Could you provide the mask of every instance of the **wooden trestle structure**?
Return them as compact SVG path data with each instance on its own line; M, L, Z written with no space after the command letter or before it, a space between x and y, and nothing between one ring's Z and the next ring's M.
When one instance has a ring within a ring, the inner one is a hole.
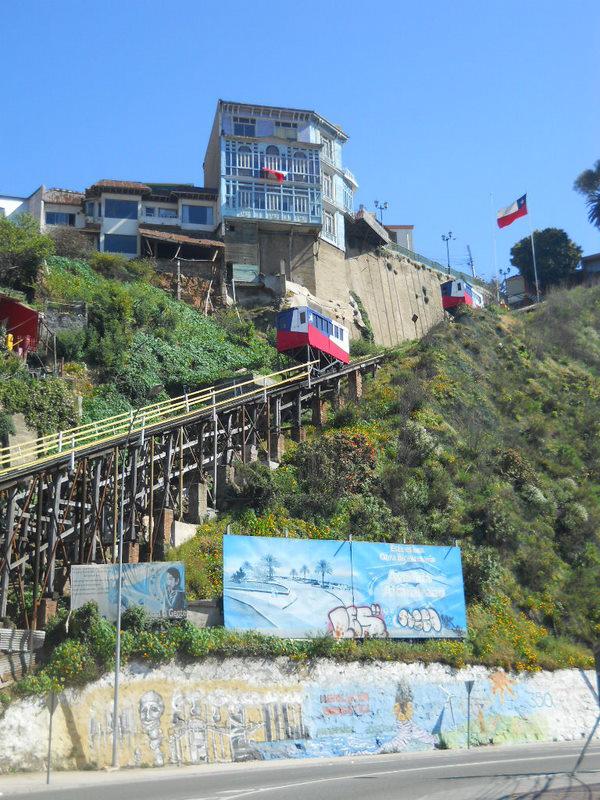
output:
M363 374L376 372L380 356L341 366L334 372L315 377L310 362L265 377L263 386L252 380L231 388L203 390L125 414L35 440L19 447L0 449L0 618L5 617L11 590L24 615L26 627L42 626L53 612L69 578L71 564L108 563L116 559L120 505L124 513L124 560L139 561L141 543L146 560L160 560L169 541L173 518L199 523L209 506L216 510L236 463L260 459L277 461L282 456L284 431L298 441L303 438L303 419L309 411L312 424L321 426L324 400L338 406L342 381L348 381L348 397L360 398ZM33 612L27 613L26 591L33 591ZM123 497L120 489L123 464L125 479Z

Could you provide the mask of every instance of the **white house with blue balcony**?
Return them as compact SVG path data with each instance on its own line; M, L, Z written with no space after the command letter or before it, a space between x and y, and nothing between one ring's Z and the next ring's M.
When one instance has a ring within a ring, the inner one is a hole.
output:
M313 229L323 239L341 250L345 250L345 215L353 215L353 195L358 185L351 173L343 167L342 148L348 137L340 128L313 111L224 101L219 100L204 163L205 184L219 187L218 211L222 222L236 220L255 220L259 229L281 230L291 233L291 225L303 230ZM224 225L225 239L229 229Z

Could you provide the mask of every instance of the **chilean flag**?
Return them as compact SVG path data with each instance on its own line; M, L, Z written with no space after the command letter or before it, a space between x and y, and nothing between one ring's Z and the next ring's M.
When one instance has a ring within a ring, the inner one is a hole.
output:
M500 210L497 214L497 223L500 228L503 228L513 223L517 219L524 216L528 213L527 207L526 194L525 194L508 207Z
M284 181L285 177L285 173L280 171L264 167L262 169L263 176L268 179L273 179L280 183Z

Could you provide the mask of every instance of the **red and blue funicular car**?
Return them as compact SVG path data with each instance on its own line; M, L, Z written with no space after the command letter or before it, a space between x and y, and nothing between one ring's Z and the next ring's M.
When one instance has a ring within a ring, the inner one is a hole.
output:
M347 328L321 313L307 306L286 309L278 314L276 323L277 331L276 346L278 351L303 361L318 358L322 364L330 364L334 362L341 362L345 364L349 363L349 333Z

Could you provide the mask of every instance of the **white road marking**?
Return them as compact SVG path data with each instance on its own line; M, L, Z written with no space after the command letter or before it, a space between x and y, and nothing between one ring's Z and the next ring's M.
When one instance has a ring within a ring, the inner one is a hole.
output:
M533 761L554 760L572 758L572 754L554 754L546 756L536 756L507 759L479 760L470 762L460 762L418 767L411 767L365 773L350 774L325 778L309 780L274 786L258 787L241 791L237 794L229 794L228 800L234 800L265 792L289 789L328 782L352 780L357 777L376 777L382 775L399 774L413 772L446 769L453 767L460 768L474 766L500 764L506 765L516 763Z

